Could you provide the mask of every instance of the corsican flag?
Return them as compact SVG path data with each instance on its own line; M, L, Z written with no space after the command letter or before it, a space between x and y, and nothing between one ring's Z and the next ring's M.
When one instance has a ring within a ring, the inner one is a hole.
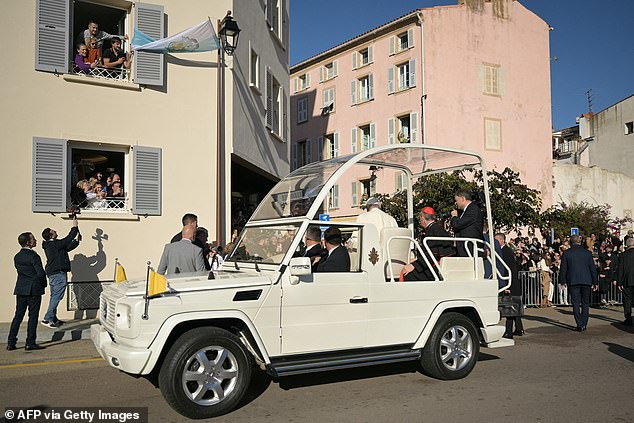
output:
M135 29L132 45L132 51L148 51L170 53L214 51L219 48L219 42L209 18L207 20L199 24L170 37L155 40L137 29Z

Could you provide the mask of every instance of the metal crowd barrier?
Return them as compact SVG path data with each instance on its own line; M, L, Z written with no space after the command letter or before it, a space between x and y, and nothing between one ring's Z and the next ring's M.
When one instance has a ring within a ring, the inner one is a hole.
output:
M524 305L528 307L537 307L547 304L543 302L544 291L542 285L542 271L520 271L518 273L522 288ZM591 305L621 305L623 301L623 295L617 286L610 284L607 292L592 292L591 299ZM550 274L553 292L551 303L556 306L569 305L571 304L569 292L567 288L561 289L558 282L559 276L559 272L554 272Z
M67 287L67 311L90 310L94 310L99 308L100 302L100 296L104 286L115 282L111 280L109 281L98 281L76 282L68 282Z

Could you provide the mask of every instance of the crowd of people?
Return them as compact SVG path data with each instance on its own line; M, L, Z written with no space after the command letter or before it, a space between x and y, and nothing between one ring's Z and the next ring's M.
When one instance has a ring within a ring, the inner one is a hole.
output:
M96 68L103 68L116 72L111 76L118 76L118 71L122 69L130 69L131 59L131 53L126 53L122 48L122 40L119 36L110 34L104 31L100 30L98 25L94 20L90 20L87 28L78 34L75 43L76 53L74 59L75 70L78 72L87 73ZM109 40L111 46L107 49L103 50L105 40ZM123 38L127 40L129 36L125 35Z
M71 191L71 195L72 205L81 208L97 209L108 208L124 208L125 193L122 186L123 183L119 174L112 172L104 179L103 173L98 171L91 177L87 179L82 179L77 182Z

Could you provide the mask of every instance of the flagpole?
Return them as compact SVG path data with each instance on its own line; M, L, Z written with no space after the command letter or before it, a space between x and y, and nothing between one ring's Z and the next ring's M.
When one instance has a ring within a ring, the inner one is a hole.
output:
M149 300L149 284L150 266L151 262L149 260L147 263L146 284L145 303L144 312L142 316L143 321L144 320L148 320Z
M113 281L117 282L116 281L116 278L118 262L118 258L115 258L115 263L114 270Z
M216 187L217 191L216 212L216 238L218 245L224 245L226 218L226 207L225 154L225 115L224 111L225 101L225 97L224 63L225 65L224 46L219 38L218 60L217 67L217 157L217 174ZM217 30L216 34L220 34L222 21L218 20Z

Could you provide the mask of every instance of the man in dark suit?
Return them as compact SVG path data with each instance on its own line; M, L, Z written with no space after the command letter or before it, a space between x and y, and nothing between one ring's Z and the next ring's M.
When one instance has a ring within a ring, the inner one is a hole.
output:
M328 255L324 258L320 259L317 266L316 272L350 272L350 257L346 247L342 245L342 238L341 231L335 227L329 227L324 233L324 238Z
M618 270L618 286L623 292L623 298L624 318L625 316L624 324L632 326L632 302L634 294L634 238L631 237L626 240L626 251L621 255Z
M439 240L431 240L426 243L434 257L429 257L427 253L427 258L433 267L442 257L455 255L455 250L452 244L451 235L439 224L435 221L435 210L431 207L427 206L422 209L419 219L420 226L424 230L424 234L421 238L421 241L427 237L444 237L448 239L447 241ZM409 281L434 280L433 275L425 261L417 250L417 258L403 268L404 280ZM421 247L426 254L426 252L421 242Z
M312 271L315 272L317 267L318 262L325 257L329 252L321 246L321 231L319 227L314 225L308 226L305 236L305 249L301 255L301 256L305 257L309 257L311 260Z
M521 283L518 276L518 270L514 253L510 247L506 243L506 235L502 233L495 234L495 238L501 247L501 255L502 259L511 272L511 286L504 292L514 297L519 297L519 302L521 305L521 300L523 295ZM521 317L522 316L506 317L506 329L503 337L510 339L513 339L513 335L521 336L525 334ZM513 324L515 324L515 331L513 331Z
M450 223L456 238L472 238L482 240L483 226L484 222L482 213L479 207L472 200L472 194L468 191L460 191L455 194L454 198L457 209L461 210L460 215L456 209L451 211L451 219ZM469 256L465 242L457 242L457 255L464 257ZM472 244L468 246L472 249Z
M25 351L37 350L46 348L36 343L36 333L42 294L44 295L46 284L46 276L40 256L33 249L36 245L36 240L33 234L28 231L19 235L18 242L22 248L14 257L14 264L17 271L17 282L13 293L16 297L16 312L11 324L6 348L10 351L16 349L17 337L20 325L23 320L27 307L29 312Z
M573 307L574 316L576 324L575 330L581 332L586 330L589 314L589 306L591 290L598 290L597 279L597 272L591 252L581 247L581 238L578 234L571 237L571 248L565 251L561 257L560 276L559 284L568 285Z

